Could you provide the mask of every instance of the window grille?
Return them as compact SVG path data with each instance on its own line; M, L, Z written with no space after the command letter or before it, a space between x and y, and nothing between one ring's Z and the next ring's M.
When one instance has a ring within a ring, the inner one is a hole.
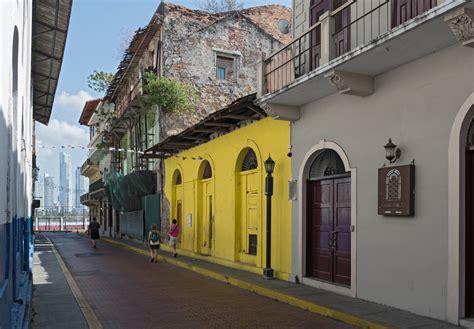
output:
M252 234L250 235L249 236L249 240L248 238L249 243L249 247L248 248L249 252L248 253L252 255L257 255L257 235L253 234Z
M337 153L333 150L328 149L321 152L316 158L311 165L309 178L316 179L328 176L332 176L342 174L346 172L344 165L341 159Z
M203 173L202 179L207 179L212 178L212 169L209 162L207 161L205 161L205 165Z
M258 164L256 155L254 151L252 149L248 149L243 161L241 169L241 171L246 171L253 170L258 168Z
M178 171L175 181L175 185L179 185L182 184L182 180L181 173Z

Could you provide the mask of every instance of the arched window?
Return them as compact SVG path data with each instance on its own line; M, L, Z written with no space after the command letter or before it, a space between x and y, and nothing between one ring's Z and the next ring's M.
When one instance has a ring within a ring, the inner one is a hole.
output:
M251 149L249 148L247 151L242 163L241 170L242 172L245 171L253 170L258 168L258 164L257 159L255 152Z
M181 174L179 170L176 170L175 175L175 185L181 185L182 183L182 178Z
M203 173L202 175L202 179L207 179L212 178L212 169L209 162L206 160L205 160Z
M471 121L471 122L468 134L467 146L474 146L474 121Z
M332 176L342 174L346 172L343 162L339 156L336 151L330 149L326 149L319 154L315 159L312 164L310 170L309 179L316 179L328 176Z

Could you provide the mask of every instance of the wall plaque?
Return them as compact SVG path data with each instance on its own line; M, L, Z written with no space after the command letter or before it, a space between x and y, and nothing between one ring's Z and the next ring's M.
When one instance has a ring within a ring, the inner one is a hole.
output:
M379 168L378 175L378 214L386 216L414 216L414 196L415 174L415 166L413 164L409 165L395 166Z

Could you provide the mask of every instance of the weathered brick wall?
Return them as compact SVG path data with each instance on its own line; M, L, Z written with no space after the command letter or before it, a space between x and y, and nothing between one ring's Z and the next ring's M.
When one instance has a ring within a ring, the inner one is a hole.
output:
M164 21L163 60L164 58L163 74L168 77L173 77L193 84L197 87L200 98L194 113L182 114L161 113L161 139L177 133L185 128L194 124L208 114L222 108L238 98L256 91L256 73L257 64L263 54L268 55L283 45L271 37L258 26L241 15L235 14L228 17L211 15L197 11L188 11L184 14L179 10L169 10L166 15ZM216 75L216 54L222 54L234 57L236 71L234 75L234 80L217 80Z

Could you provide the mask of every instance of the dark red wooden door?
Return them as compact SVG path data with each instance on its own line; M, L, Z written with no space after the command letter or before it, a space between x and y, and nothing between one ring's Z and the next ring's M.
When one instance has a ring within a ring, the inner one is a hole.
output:
M435 4L435 0L392 0L392 27L395 27L427 11L432 8Z
M336 57L341 55L349 50L349 29L348 25L350 21L350 9L346 8L340 12L335 17L335 29L337 32L334 36L334 41L336 45ZM348 0L310 0L310 26L312 26L318 22L320 17L324 12L336 9ZM321 48L320 44L321 40L321 30L319 26L309 33L310 43L310 66L311 70L319 67L320 63Z
M466 208L465 218L466 238L465 248L466 262L466 273L465 277L466 295L465 301L466 307L465 317L472 317L474 314L474 243L474 151L466 151L466 183L465 190L466 196L465 200Z
M320 66L321 45L320 47L321 40L321 30L319 26L310 32L309 36L310 40L310 69L312 70ZM310 0L310 26L312 26L318 22L321 15L325 12L329 10L330 1L326 0Z
M334 247L334 282L346 285L350 285L351 264L351 233L350 229L351 223L351 178L334 179L334 230L335 234Z
M330 241L333 229L333 182L331 180L327 181L308 182L308 193L307 204L308 208L307 217L307 271L306 276L314 277L328 281L333 281L333 262L332 251Z
M344 285L350 285L351 261L351 233L350 229L351 221L350 177L346 178L322 180L313 182L309 181L307 185L307 230L306 253L306 276L320 279Z

